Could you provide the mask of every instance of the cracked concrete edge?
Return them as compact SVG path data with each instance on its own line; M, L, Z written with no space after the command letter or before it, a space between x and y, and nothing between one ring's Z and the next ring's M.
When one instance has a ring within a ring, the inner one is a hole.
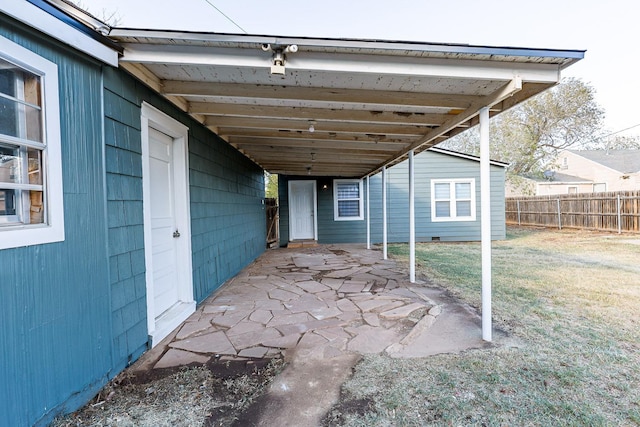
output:
M411 344L422 334L432 326L440 312L439 310L436 315L432 314L430 309L430 312L424 316L418 321L407 335L399 342L391 345L385 349L385 352L390 355L398 354ZM433 306L437 308L441 306Z

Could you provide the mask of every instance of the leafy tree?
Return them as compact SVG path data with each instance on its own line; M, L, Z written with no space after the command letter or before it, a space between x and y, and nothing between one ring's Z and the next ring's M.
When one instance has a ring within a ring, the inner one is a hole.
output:
M272 174L265 172L266 185L265 194L265 198L278 198L278 174Z
M617 150L640 149L640 136L625 136L617 135L606 137L601 139L597 144L590 148L594 149L609 150Z
M578 79L569 78L563 80L559 85L546 91L491 119L491 157L510 163L508 175L540 175L545 170L552 168L558 152L568 148L585 148L594 144L601 132L605 111L595 102L595 91L593 87ZM445 143L447 148L474 154L479 153L479 130L476 128L455 137Z
M71 0L71 4L72 3L79 8L91 14L98 19L111 27L116 27L122 23L122 16L118 13L117 8L115 11L104 9L104 8L100 11L96 12L91 10L92 8L84 3L82 0Z

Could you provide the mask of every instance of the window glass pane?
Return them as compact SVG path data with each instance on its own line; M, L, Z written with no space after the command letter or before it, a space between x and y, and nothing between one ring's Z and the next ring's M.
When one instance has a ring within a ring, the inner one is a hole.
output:
M30 148L28 151L28 183L42 185L42 151L40 150Z
M456 195L456 199L470 199L471 197L471 183L466 182L468 183L456 183L455 186Z
M450 190L449 183L437 183L434 185L435 193L435 198L438 199L449 199L450 195Z
M0 97L0 134L18 137L19 132L18 109L18 103L15 101Z
M16 215L16 207L15 190L0 190L0 216Z
M41 98L40 77L13 64L5 60L0 58L0 93L15 98L19 99L41 107Z
M0 134L42 142L42 105L40 77L22 69L0 58Z
M338 199L359 198L359 183L356 182L352 183L337 183L337 195Z
M18 69L13 65L2 59L0 59L0 93L4 94L11 97L17 97L17 85L19 73L20 75L22 71Z
M21 171L22 171L20 159L20 149L16 146L0 145L0 182L15 183L22 183L21 176Z
M41 109L26 105L22 106L24 113L25 120L24 125L24 133L20 137L30 140L30 141L43 142L42 131L42 118Z
M471 215L471 202L469 201L457 201L456 204L456 216L461 217L470 217Z
M43 191L28 191L28 195L30 202L30 224L40 224L44 223L44 208Z
M450 217L450 203L447 201L436 201L435 207L436 211L436 217Z
M338 202L338 217L360 217L359 206L359 200L342 200Z
M42 142L42 134L41 109L12 100L0 97L0 134L26 139L39 142Z

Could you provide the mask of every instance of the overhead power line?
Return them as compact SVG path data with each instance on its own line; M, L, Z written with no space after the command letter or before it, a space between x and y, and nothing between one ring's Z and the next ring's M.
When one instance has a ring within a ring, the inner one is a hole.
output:
M217 7L209 0L203 0L207 3L223 16L230 22L238 28L244 33L245 33L246 35L247 31L243 29L243 28L227 15L223 12Z
M605 138L625 131L633 129L639 126L640 126L640 123L631 126L624 129L613 132L601 137L601 138Z

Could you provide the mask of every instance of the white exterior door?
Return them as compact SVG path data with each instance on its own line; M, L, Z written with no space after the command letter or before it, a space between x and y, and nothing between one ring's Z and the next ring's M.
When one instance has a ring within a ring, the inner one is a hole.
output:
M179 230L176 226L175 209L175 202L173 194L173 138L154 129L149 129L149 162L151 231L153 266L152 276L154 288L154 318L158 318L174 305L179 302L177 269L176 246Z
M189 202L187 128L183 125L150 106L144 102L142 112L143 201L144 209L144 231L147 298L147 315L148 331L153 346L159 342L196 310L193 291Z
M305 180L303 181L289 181L289 204L290 240L296 240L317 239L316 226L316 181L312 180Z

